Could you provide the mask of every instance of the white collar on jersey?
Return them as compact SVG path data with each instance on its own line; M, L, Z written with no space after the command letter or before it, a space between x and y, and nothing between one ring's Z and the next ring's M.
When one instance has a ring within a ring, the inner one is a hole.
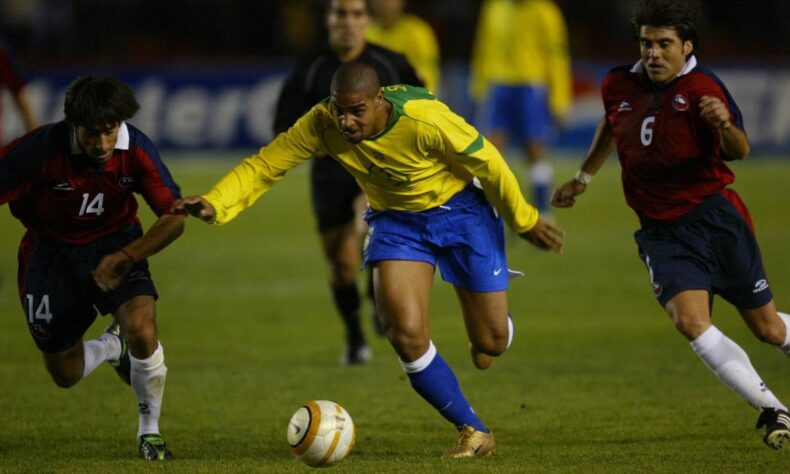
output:
M691 55L687 62L685 64L676 77L679 77L687 74L693 70L697 65L697 61L695 56ZM640 73L645 71L645 67L641 59L631 68L630 72L636 73Z
M125 122L121 122L118 133L118 137L114 149L128 150L130 141L129 131ZM72 155L76 155L83 154L83 152L77 141L76 135L72 126L70 133L70 151Z

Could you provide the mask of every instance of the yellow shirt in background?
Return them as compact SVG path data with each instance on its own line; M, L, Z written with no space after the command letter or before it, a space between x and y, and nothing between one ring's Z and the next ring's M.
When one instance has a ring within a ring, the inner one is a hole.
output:
M356 178L372 209L418 212L439 206L461 191L477 176L488 199L514 231L520 233L530 230L538 219L538 211L524 200L516 179L499 152L473 127L424 89L405 85L383 87L385 99L392 104L393 110L387 127L375 136L353 145L344 138L336 122L330 101L326 100L315 106L291 127L254 155L245 159L218 183L205 197L216 209L216 224L227 223L252 204L288 171L319 153L325 153L337 160Z
M434 95L438 95L440 80L440 56L438 44L432 28L426 21L412 14L404 14L394 25L385 29L375 22L371 22L366 33L367 40L374 43L404 55L425 83L427 89L431 91Z
M548 90L550 108L555 117L561 118L567 114L572 101L572 82L568 41L565 22L560 10L552 0L485 0L480 13L472 58L471 94L475 100L484 100L491 84L545 86Z

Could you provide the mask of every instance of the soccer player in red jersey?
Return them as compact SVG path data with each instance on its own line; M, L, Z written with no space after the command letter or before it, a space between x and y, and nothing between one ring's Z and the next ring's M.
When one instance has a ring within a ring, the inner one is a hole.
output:
M71 387L107 360L137 395L139 416L138 445L141 457L150 461L173 458L159 432L158 424L167 370L155 323L155 301L157 294L145 259L165 247L183 232L184 218L169 211L181 194L151 141L140 131L125 122L140 109L131 88L114 78L99 76L81 76L68 87L65 100L65 120L42 126L0 149L0 204L8 203L12 213L27 228L19 248L19 294L32 337L43 354L45 365L57 386ZM99 339L83 341L83 335L96 318L96 308L103 314L112 313L116 319ZM138 217L135 193L143 196L158 218L144 234Z
M641 58L634 66L614 68L603 80L602 93L605 109L586 159L574 178L556 189L551 200L556 207L571 207L616 145L618 152L626 201L637 213L642 227L635 235L641 258L647 266L655 295L677 328L690 342L691 347L718 378L760 412L757 428L765 427L764 443L778 450L790 436L790 417L786 407L763 383L743 349L717 329L711 322L712 296L717 294L736 307L756 337L790 355L790 316L776 310L747 209L735 191L726 187L735 179L725 161L746 158L750 149L739 109L721 81L713 73L699 65L694 54L700 6L687 0L643 0L633 21L640 47Z

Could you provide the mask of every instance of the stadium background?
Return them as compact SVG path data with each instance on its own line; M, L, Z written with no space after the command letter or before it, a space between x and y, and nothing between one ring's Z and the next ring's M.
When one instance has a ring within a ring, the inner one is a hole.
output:
M31 80L30 93L38 115L44 122L60 119L63 87L78 74L99 71L118 75L136 88L143 109L134 122L163 148L200 149L255 148L271 139L271 118L281 80L297 56L326 44L322 21L322 0L265 1L175 0L123 0L108 2L85 0L4 0L0 5L0 32L17 50ZM728 85L744 113L754 149L760 153L785 154L790 150L790 28L790 2L783 0L705 0L707 20L699 52L703 64L713 67ZM610 67L636 61L636 48L628 22L635 2L628 0L559 0L568 24L574 75L575 101L573 111L557 143L558 147L585 148L602 110L597 90L600 79ZM443 57L441 98L472 121L475 111L467 96L468 64L480 0L455 0L451 2L436 0L410 1L409 8L429 21L436 31ZM5 138L18 135L23 130L12 109L3 125Z
M431 300L431 334L476 409L496 433L500 454L494 458L452 464L438 457L454 440L453 430L413 393L385 340L371 337L375 357L368 365L349 369L338 366L342 336L326 283L326 272L309 208L307 167L300 167L232 224L216 229L191 220L184 236L150 262L161 295L156 314L169 370L161 427L178 458L171 466L142 466L136 456L134 396L106 366L70 390L52 385L25 325L16 288L16 255L22 227L5 208L0 213L0 472L310 472L292 456L284 438L288 419L298 405L310 399L332 398L350 411L359 432L354 453L335 470L339 472L608 472L788 472L788 455L764 448L753 426L757 414L711 376L652 299L648 278L631 236L639 222L624 202L618 181L619 167L610 161L574 210L555 214L568 235L563 255L544 254L513 238L508 241L509 264L527 274L513 283L508 297L517 328L514 346L485 373L473 369L453 289L437 280ZM319 3L308 1L1 0L0 31L15 44L32 81L33 100L43 122L60 118L64 85L78 74L99 71L118 75L134 85L143 107L135 122L164 147L162 154L185 194L205 192L234 162L269 138L270 112L282 77L298 54L324 42ZM725 78L746 116L751 138L760 137L754 159L731 164L739 177L735 186L750 207L778 306L787 312L790 292L789 212L790 94L788 1L705 1L711 21L700 57ZM588 139L586 125L600 113L596 81L611 65L635 61L636 47L628 31L629 1L564 1L559 1L568 20L578 95L574 113L577 132L564 135L558 153L556 179L573 174ZM478 0L410 0L411 8L431 21L437 31L444 56L444 97L465 113L472 113L464 91ZM790 395L787 358L754 338L731 307L716 300L715 324L743 347L766 382L785 401ZM108 321L100 317L86 337L97 337ZM154 217L141 205L143 222L150 225ZM512 160L519 177L525 173L523 162Z

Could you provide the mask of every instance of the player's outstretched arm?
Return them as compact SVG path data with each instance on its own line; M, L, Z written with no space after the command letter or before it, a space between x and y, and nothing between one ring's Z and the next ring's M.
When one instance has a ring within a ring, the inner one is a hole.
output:
M105 255L96 267L91 273L98 287L103 291L107 292L116 288L132 268L135 263L149 257L163 249L183 233L185 219L183 215L161 215L143 236L130 243L118 251Z
M206 222L210 222L214 220L216 216L215 208L204 198L201 196L191 196L177 200L173 205L172 212L182 214L189 214Z
M528 241L540 249L549 250L560 252L563 250L564 244L565 231L543 217L539 217L538 220L533 228L521 234L521 237Z
M575 203L575 198L585 191L594 174L601 168L608 157L614 149L615 145L613 134L606 117L602 117L598 125L588 154L581 167L574 178L564 183L553 192L551 199L551 204L556 207L572 207Z

